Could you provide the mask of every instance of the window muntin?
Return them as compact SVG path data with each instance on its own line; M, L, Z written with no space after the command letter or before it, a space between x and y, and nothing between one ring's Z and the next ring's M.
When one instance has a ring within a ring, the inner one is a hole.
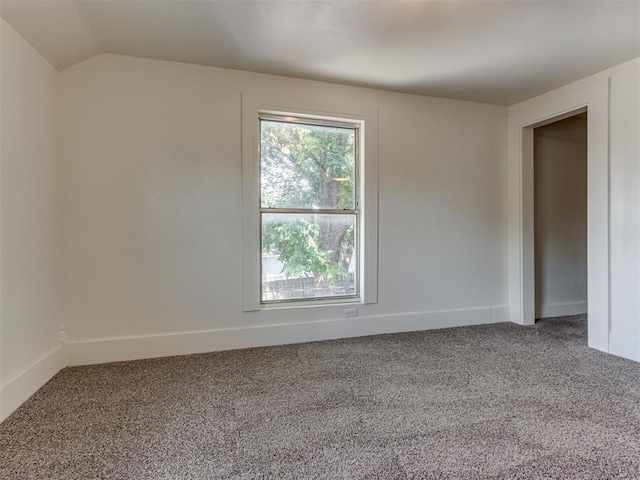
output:
M261 245L261 304L270 303L333 298L359 297L359 253L360 217L358 196L360 124L356 122L335 122L287 116L260 115L260 201Z

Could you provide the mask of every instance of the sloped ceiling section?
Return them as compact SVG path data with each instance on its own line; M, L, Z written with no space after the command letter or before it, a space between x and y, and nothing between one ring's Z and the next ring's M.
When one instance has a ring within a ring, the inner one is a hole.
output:
M574 1L477 1L463 0L429 1L381 0L376 2L344 0L37 0L0 0L1 16L59 70L104 52L261 72L450 98L508 105L518 102L640 55L640 0Z
M40 52L57 70L61 70L87 59L104 52L104 48L100 45L92 27L81 14L75 2L71 0L20 0L0 0L0 14L5 20Z

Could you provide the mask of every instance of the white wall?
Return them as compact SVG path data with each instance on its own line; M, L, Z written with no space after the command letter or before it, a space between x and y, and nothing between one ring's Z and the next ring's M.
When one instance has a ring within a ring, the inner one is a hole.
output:
M505 198L506 108L191 65L105 54L61 72L63 106L63 160L61 176L63 224L63 308L65 325L72 342L69 346L70 363L79 363L353 335L506 320L506 261ZM360 319L345 321L343 307L299 308L243 314L242 299L240 101L242 91L379 107L379 304L359 306ZM148 337L204 331L200 334Z
M557 90L510 107L509 115L516 114L537 104L553 99L582 87L609 78L610 88L610 207L610 257L611 309L609 351L614 354L640 361L640 151L640 57Z
M61 368L63 359L58 342L57 310L58 306L57 283L59 253L58 230L59 216L56 185L55 128L56 72L35 50L6 23L1 19L1 156L0 171L1 265L0 352L0 421L4 418Z
M583 313L587 312L587 117L583 114L535 129L534 147L535 185L535 265L536 287L536 318L543 318Z

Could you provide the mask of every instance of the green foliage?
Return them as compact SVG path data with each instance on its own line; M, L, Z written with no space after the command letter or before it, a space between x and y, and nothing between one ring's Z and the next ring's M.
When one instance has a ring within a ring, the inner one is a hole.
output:
M284 208L354 208L355 176L355 138L354 131L349 129L313 126L278 122L262 121L261 130L261 199L263 207Z
M347 273L345 267L331 260L332 252L321 248L319 240L319 223L303 220L298 220L293 222L279 221L271 222L263 228L263 253L279 252L279 260L284 266L283 273L290 277L301 277L313 275L318 282L325 282L329 284L335 284L339 277Z

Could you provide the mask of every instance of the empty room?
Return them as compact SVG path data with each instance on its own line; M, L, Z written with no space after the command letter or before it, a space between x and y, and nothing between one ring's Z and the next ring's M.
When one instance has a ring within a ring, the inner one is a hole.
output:
M295 0L0 0L0 480L172 479L640 479L640 1Z

